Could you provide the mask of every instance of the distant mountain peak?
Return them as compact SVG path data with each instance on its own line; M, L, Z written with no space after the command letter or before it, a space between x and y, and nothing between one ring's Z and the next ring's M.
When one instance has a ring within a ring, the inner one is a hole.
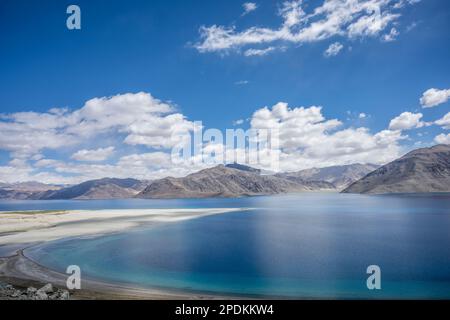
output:
M293 180L296 179L300 179L306 181L323 181L332 184L336 189L341 190L345 188L352 183L358 180L379 167L378 165L370 164L363 164L357 163L355 164L341 165L319 168L314 168L302 170L294 172L279 173L278 176L285 177Z
M241 164L234 162L235 163L230 163L225 165L225 167L239 170L244 171L250 172L261 173L261 170L256 168L254 168L250 166Z

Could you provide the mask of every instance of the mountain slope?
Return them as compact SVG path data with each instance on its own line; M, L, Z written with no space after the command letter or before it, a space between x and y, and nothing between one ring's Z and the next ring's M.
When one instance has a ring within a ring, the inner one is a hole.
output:
M0 199L9 200L24 200L29 198L32 194L32 192L20 191L13 190L0 188Z
M303 170L296 172L279 173L277 176L293 180L298 179L305 181L323 181L332 184L336 189L341 190L358 180L379 167L379 166L371 164L350 164L352 165L335 166L320 168L314 168Z
M260 175L258 171L250 170L246 167L227 167L219 164L218 166L199 171L182 178L174 178L170 177L153 181L150 185L136 196L140 198L183 198L206 197L231 197L257 195L263 195L314 190L321 186L313 184L305 185L274 176L264 175Z
M19 192L39 192L51 190L57 190L62 188L61 186L49 184L46 184L34 181L29 181L27 182L22 182L6 184L7 183L0 183L0 187L1 189L18 191Z
M226 164L225 167L230 168L236 169L238 170L251 172L258 173L258 174L262 172L260 171L262 170L254 168L246 165L244 165L237 163L233 163L229 164Z
M80 184L54 191L48 191L34 194L30 197L33 199L47 200L64 199L104 199L127 198L131 198L144 188L140 180L132 179L125 179L105 178L103 179L86 181Z
M30 182L8 183L0 183L0 199L8 199L23 200L28 198L37 192L42 192L50 190L56 190L61 188L60 186L52 185L32 181Z
M450 192L450 145L437 145L430 148L425 148L414 150L400 158L391 162L372 172L360 180L354 183L342 192L349 193L368 193L372 194L395 193L416 193L439 192Z

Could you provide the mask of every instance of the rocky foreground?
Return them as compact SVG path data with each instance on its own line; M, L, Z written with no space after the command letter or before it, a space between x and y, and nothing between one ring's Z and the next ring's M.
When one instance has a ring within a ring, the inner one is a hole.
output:
M0 300L66 300L70 299L70 294L68 290L60 289L55 289L50 283L45 285L39 289L33 287L29 287L26 289L19 289L12 286L12 285L0 283Z

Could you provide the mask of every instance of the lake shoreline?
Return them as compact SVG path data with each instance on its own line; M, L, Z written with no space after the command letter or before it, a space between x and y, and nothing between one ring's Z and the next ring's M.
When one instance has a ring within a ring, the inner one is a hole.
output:
M184 290L153 288L144 288L98 280L81 278L81 290L70 290L71 295L71 299L75 299L90 300L95 299L144 300L188 300L192 299L196 300L209 299L248 299L248 297L213 294L196 293ZM31 286L40 287L50 282L54 287L59 288L66 289L66 282L68 275L50 269L27 257L21 248L14 256L0 257L0 281L17 287L26 288Z
M23 250L47 242L69 238L94 237L120 232L140 227L144 225L154 225L164 223L170 223L218 214L249 210L245 208L210 208L208 209L147 209L103 210L65 210L50 212L33 211L11 212L0 212L1 221L0 226L0 248L5 252L0 254L0 281L15 286L26 288L31 286L38 287L50 283L56 287L65 289L68 275L50 269L27 257ZM82 278L82 290L72 290L71 295L73 299L173 299L177 300L186 299L242 299L245 297L237 297L212 294L195 293L184 290L152 288L144 288L93 279Z
M63 239L64 238L88 236L98 236L111 233L122 232L128 229L136 228L145 225L175 222L213 215L234 212L251 210L248 208L202 208L200 209L113 209L91 210L56 210L51 212L39 211L28 211L0 212L0 246L5 245L44 242Z

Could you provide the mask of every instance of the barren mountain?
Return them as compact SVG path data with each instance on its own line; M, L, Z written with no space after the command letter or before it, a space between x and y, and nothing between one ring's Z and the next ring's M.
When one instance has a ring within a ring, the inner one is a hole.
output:
M80 184L54 191L48 191L34 194L30 197L33 199L47 200L60 199L101 199L132 198L145 187L141 181L134 179L125 179L105 178L103 179L86 181Z
M218 166L199 171L182 178L174 178L170 177L153 181L150 185L136 196L140 198L186 198L209 197L231 197L257 195L264 195L314 190L323 189L323 184L319 183L311 183L303 184L286 179L271 175L261 175L258 170L250 170L245 166L242 167L218 165Z
M46 191L51 190L56 190L61 188L61 186L53 185L46 184L32 181L32 182L7 183L0 183L0 199L12 199L21 200L26 199L33 195L33 193Z
M368 193L373 194L396 193L416 193L439 192L450 192L450 145L437 145L432 147L419 149L412 151L400 158L387 164L372 172L360 180L354 183L342 192L349 193Z
M327 182L333 185L334 188L341 190L358 180L379 167L379 166L372 164L349 164L351 165L335 166L320 168L314 168L303 170L296 172L279 173L277 176L295 181L296 179L300 179L300 181L320 181Z
M29 198L32 194L32 192L28 192L18 191L7 189L0 188L0 199L9 200L24 200Z
M2 189L18 191L23 192L39 192L51 190L58 190L62 188L62 186L55 185L51 184L46 184L34 181L30 181L28 182L24 182L12 183L8 184L4 183L0 184L0 188Z

